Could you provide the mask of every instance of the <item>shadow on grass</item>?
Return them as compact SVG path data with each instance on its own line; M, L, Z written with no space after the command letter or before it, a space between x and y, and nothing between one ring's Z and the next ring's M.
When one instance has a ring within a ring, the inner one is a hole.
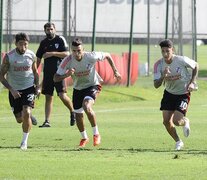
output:
M192 155L196 154L194 155L200 155L198 154L203 155L207 155L207 150L199 150L194 149L186 151L187 154L194 154Z
M80 151L87 152L91 152L95 151L104 152L122 152L137 153L144 153L148 152L153 153L174 153L175 155L176 156L172 159L176 159L180 154L199 155L207 155L207 149L205 150L199 150L195 149L187 150L182 150L178 151L174 150L168 150L150 149L132 148L127 149L121 148L83 148L63 148L57 149L57 147L41 147L35 147L29 146L27 151L29 151L35 149L35 151L39 150L42 151L42 149L47 149L47 151L62 152L82 152ZM9 150L16 149L20 149L20 147L18 146L0 146L0 150L4 150L8 149Z
M98 151L101 152L122 152L137 153L144 153L148 152L153 153L166 153L183 154L201 155L207 155L207 150L198 150L194 149L188 150L182 150L178 151L174 150L167 150L161 149L163 150L155 149L150 149L132 148L127 149L121 148L70 148L60 149L54 148L54 149L50 147L51 148L47 150L50 151L54 151L59 152L57 151L64 152L81 152L79 151L88 152ZM45 149L44 147L40 148L40 147L37 149ZM29 147L29 149L34 149L31 147Z
M178 153L193 154L198 154L207 155L207 150L198 150L194 149L190 150L182 150L178 151L174 150L167 150L151 149L145 149L137 148L121 149L115 149L105 148L101 148L97 150L108 151L127 151L131 153L146 152L153 152L157 153L156 152L160 153L164 152L163 153L169 152L170 153Z
M207 78L207 70L199 70L198 75L199 78Z
M104 90L104 91L112 93L117 94L128 97L132 98L136 100L140 100L144 101L147 100L141 97L136 96L128 94L127 94L120 92L109 90Z
M20 149L20 146L0 146L0 150L3 149Z

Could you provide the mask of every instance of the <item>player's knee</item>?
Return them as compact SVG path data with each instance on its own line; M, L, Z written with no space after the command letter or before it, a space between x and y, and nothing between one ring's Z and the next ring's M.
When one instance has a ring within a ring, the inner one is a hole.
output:
M63 101L64 100L66 95L64 94L66 93L58 93L59 98Z
M58 94L59 98L62 100L68 99L69 98L66 92L61 92L59 93Z
M163 124L165 127L169 127L170 126L170 122L169 121L165 121L164 119Z
M76 121L82 120L84 116L83 113L76 113Z
M173 119L173 123L177 126L182 126L183 124L182 118L181 120Z
M22 112L23 118L29 118L31 111L29 107L25 107L24 109L23 107L23 114Z
M91 112L91 108L87 105L84 105L83 108L84 110L87 114Z
M22 123L22 118L16 118L16 122L18 123Z
M91 107L92 106L86 105L84 105L83 108L86 114L89 115L93 115L94 113L94 112Z
M18 113L14 114L17 124L18 123L22 123L23 119L22 118L22 113Z

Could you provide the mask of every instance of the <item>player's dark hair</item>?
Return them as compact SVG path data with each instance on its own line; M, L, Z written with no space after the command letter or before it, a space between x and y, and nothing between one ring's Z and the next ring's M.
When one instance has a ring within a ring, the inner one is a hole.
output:
M173 46L173 42L172 41L168 39L163 39L165 40L162 40L159 44L161 48L164 47L172 48Z
M82 40L79 38L75 38L72 42L72 46L77 46L82 45Z
M47 22L44 26L44 30L46 30L46 28L50 27L54 27L55 29L55 24L50 22Z
M29 36L27 34L23 33L19 33L15 35L15 42L19 42L20 40L29 41Z

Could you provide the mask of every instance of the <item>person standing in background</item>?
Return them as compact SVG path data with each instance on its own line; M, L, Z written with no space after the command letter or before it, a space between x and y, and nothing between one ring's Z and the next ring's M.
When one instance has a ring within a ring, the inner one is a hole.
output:
M38 49L36 53L37 59L37 67L39 67L42 57L44 60L43 78L42 87L42 92L45 96L45 120L41 126L38 127L51 127L50 123L50 119L53 103L53 96L54 88L55 88L58 96L66 107L69 109L70 113L70 124L72 127L75 123L75 114L73 111L73 106L71 101L67 94L65 82L63 81L59 82L55 82L53 81L53 77L56 72L59 65L64 57L65 57L69 54L68 47L68 46L64 37L56 35L56 31L55 24L49 22L44 25L44 31L46 35L45 39L41 41Z
M163 119L163 123L165 127L169 134L174 140L176 142L175 147L176 150L181 150L185 144L183 142L177 134L175 126L183 126L183 132L185 137L188 137L190 133L190 124L189 120L186 115L190 100L191 92L197 88L196 82L196 78L198 73L198 63L191 59L185 56L174 55L174 49L172 41L167 38L159 43L161 48L162 58L155 62L154 67L154 87L159 88L164 83L165 88L162 100L161 101L161 105L160 110L162 111ZM192 74L191 74L189 70L192 70Z
M17 122L22 124L23 136L20 147L23 150L27 150L29 132L30 132L33 123L35 125L37 124L36 119L32 116L31 112L34 105L35 96L39 97L40 94L39 77L37 70L36 58L34 53L28 49L29 39L28 35L24 33L18 33L15 37L15 42L16 48L7 53L4 58L0 70L0 80L3 85L9 90L9 99L10 105L12 109ZM4 77L7 75L7 78Z

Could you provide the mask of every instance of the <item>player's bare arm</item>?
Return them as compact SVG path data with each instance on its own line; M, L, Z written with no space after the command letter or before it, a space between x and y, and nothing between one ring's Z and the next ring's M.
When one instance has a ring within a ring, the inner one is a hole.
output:
M7 55L6 55L1 66L0 71L0 80L3 85L8 89L11 90L9 89L13 89L12 88L9 84L5 77L5 75L6 75L8 71L10 66Z
M59 82L63 80L68 77L66 74L62 75L60 75L56 73L55 72L53 79L54 82Z
M32 66L32 68L34 76L34 83L37 97L39 97L41 92L40 87L39 80L39 76L37 68L37 63L35 60Z
M196 79L198 74L199 66L198 68L198 63L196 63L196 65L194 69L192 71L192 75L191 82L194 83L196 82Z
M55 82L59 82L65 79L66 78L67 78L74 74L75 70L76 69L71 68L73 69L68 70L64 75L60 75L56 73L55 74L53 78L54 83Z
M43 54L43 58L46 59L53 56L60 58L64 58L69 55L69 52L68 51L58 52L52 51L54 52L47 52Z
M167 66L159 79L154 80L154 86L155 88L159 88L162 84L164 80L168 81L169 80L174 80L170 78L172 77L170 75L171 73L168 67Z
M158 88L162 85L164 78L162 75L159 79L154 80L154 87L157 88Z
M6 55L3 60L3 62L0 69L0 80L3 85L9 90L15 99L21 97L21 96L20 92L13 89L8 82L5 77L5 76L7 73L9 69L10 65L8 60L8 56Z
M106 56L106 58L108 61L114 73L114 75L117 79L119 82L121 80L121 76L116 67L112 58L110 54L108 53Z
M37 63L36 61L37 67L38 69L39 67L39 66L41 63L41 58L38 58L37 56Z
M192 77L190 82L187 88L190 92L194 90L196 85L196 80L198 73L198 68L199 70L198 63L196 63L196 65L194 69L192 71Z

